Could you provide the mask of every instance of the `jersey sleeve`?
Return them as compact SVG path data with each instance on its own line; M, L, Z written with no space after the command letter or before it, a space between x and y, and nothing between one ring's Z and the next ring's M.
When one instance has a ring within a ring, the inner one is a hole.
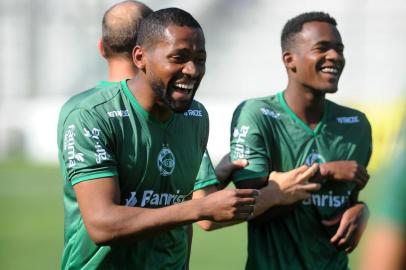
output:
M66 171L66 179L74 185L80 182L92 179L114 176L118 174L117 172L115 158L112 149L112 144L107 125L96 115L84 109L76 109L69 114L62 125L62 142L59 142L59 147L61 162Z
M243 159L247 159L250 164L242 169L235 172L233 181L235 182L267 176L269 172L269 160L263 135L261 131L262 120L259 109L257 110L256 106L251 105L244 102L235 110L231 125L231 131L230 144L231 150L230 155L232 160Z
M194 191L205 188L205 187L213 185L217 185L220 183L219 182L216 176L214 167L213 167L211 159L207 150L207 148L203 156L202 160L196 180L194 187Z

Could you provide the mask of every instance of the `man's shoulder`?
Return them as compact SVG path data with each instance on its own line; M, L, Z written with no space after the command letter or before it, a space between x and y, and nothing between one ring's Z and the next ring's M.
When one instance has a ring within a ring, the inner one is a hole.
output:
M66 115L73 111L78 109L91 110L98 106L108 103L112 100L119 94L121 87L120 83L110 83L108 84L99 84L94 87L87 90L81 92L73 96L66 101L61 110L61 116Z
M279 114L280 106L279 101L278 103L277 95L273 95L269 96L252 98L245 100L240 103L235 110L234 114L246 114L262 116L275 116Z
M208 113L204 105L200 102L196 100L193 100L189 108L182 114L187 117L191 117L196 118L194 117L201 118L208 118Z
M338 123L343 124L355 124L357 123L369 125L369 122L365 114L359 110L346 106L338 104L332 101L328 100L329 111L330 117L335 119Z

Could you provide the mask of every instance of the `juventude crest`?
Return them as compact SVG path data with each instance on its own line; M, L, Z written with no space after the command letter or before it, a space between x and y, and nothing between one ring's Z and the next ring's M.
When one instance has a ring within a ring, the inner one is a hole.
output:
M163 146L158 155L157 162L158 169L160 173L160 175L164 176L168 176L172 174L174 170L175 166L175 157L173 153L167 146Z
M324 157L320 154L314 151L315 152L310 153L305 160L305 164L308 166L310 166L315 163L325 163L326 161Z

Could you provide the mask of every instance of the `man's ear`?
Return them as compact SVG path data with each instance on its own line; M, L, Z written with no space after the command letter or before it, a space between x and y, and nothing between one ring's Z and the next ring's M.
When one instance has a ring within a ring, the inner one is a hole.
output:
M104 58L106 58L106 54L104 48L102 39L100 38L98 41L98 48L100 55Z
M284 51L282 55L282 59L286 68L291 71L294 72L296 71L295 56L292 52L288 51Z
M132 53L132 57L134 65L139 69L142 70L145 68L145 63L146 59L145 52L144 48L143 48L138 45L134 47Z

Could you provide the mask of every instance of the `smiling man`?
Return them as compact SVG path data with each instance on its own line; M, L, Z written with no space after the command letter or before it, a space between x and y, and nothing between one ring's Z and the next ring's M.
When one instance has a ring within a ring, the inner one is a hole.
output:
M323 12L312 12L299 15L288 21L283 29L281 38L282 56L288 75L288 84L285 90L272 96L248 100L239 105L233 116L231 133L231 155L233 159L246 158L250 165L235 173L235 185L240 188L259 188L267 183L267 175L269 171L287 172L304 164L320 163L318 175L313 180L322 183L321 189L314 192L311 197L287 208L271 209L250 222L248 226L248 257L246 269L284 269L288 270L305 269L348 269L347 253L355 248L365 227L368 211L366 205L358 201L358 193L365 185L369 178L366 168L371 154L371 128L366 116L359 111L339 105L326 99L326 94L337 92L339 80L345 64L344 46L334 18Z
M224 190L196 200L186 200L192 193L208 139L208 117L204 106L193 99L205 72L206 51L204 34L198 22L187 12L174 8L155 11L142 21L138 31L137 43L132 52L133 61L138 70L133 79L100 86L82 93L70 99L62 108L58 126L59 158L64 179L65 239L62 269L185 269L187 265L188 240L185 225L203 219L218 221L247 220L253 212L257 191L252 189L240 190Z

